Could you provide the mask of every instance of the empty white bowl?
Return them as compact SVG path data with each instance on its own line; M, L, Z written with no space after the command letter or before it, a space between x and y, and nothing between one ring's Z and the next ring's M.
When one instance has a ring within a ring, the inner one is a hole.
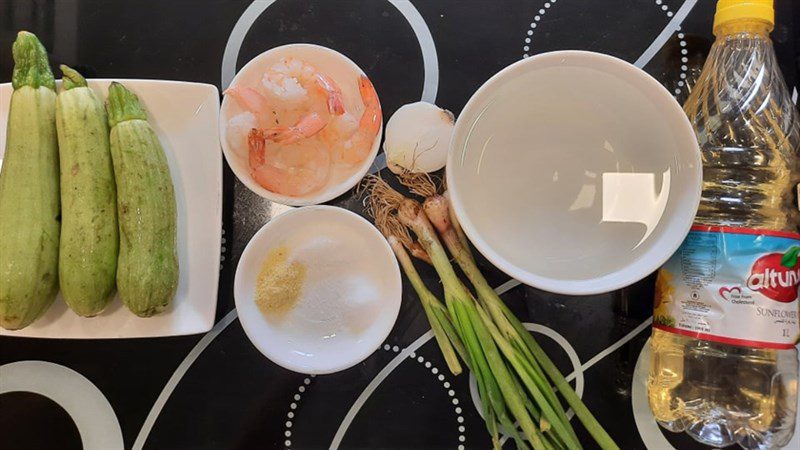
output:
M611 56L583 51L561 51L538 55L512 64L488 80L470 99L456 123L447 164L447 179L454 210L469 238L483 255L504 272L531 286L558 293L584 295L611 291L634 283L656 270L675 252L688 233L699 205L702 177L700 153L693 129L679 104L659 82L635 66Z
M252 59L238 72L232 81L230 87L239 86L253 87L260 84L264 73L273 65L288 57L297 58L312 64L315 68L331 77L342 90L347 111L359 111L363 109L358 88L358 78L365 73L351 60L335 50L312 44L289 44L270 49ZM278 203L294 206L312 205L327 202L343 194L352 188L364 177L378 153L383 130L383 125L376 136L370 155L359 166L332 173L330 183L321 190L305 196L298 197L282 195L268 190L257 183L251 176L246 148L236 151L230 146L228 140L228 124L231 117L246 110L226 94L222 101L220 115L220 140L225 158L237 178L252 191L262 197Z
M291 210L271 220L256 233L246 247L238 264L234 282L234 296L239 319L247 336L258 350L275 363L292 371L309 374L322 374L340 371L359 363L375 351L388 336L397 318L401 302L402 286L399 267L390 246L377 229L361 216L344 209L328 206L313 206ZM277 247L285 248L289 258L304 265L306 273L297 304L280 319L267 319L255 303L256 280L266 258Z

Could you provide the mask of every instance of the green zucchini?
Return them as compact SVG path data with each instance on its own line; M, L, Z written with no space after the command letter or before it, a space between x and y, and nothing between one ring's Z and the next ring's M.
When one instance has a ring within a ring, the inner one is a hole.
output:
M117 204L120 239L120 245L117 272L117 289L124 304L135 314L142 317L148 317L163 311L174 297L178 282L176 203L173 185L165 153L156 135L148 122L144 111L137 97L121 84L114 82L109 88L107 104L111 150L117 189Z
M115 182L110 150L108 122L104 106L77 71L62 65L63 79L56 103L56 119L60 159L60 176L62 219L59 258L59 281L62 296L69 307L79 315L89 317L99 314L106 307L114 293L119 240L117 219Z
M8 119L5 153L0 178L0 326L9 329L22 329L43 314L51 304L58 292L58 256L60 225L59 178L59 160L55 120L56 98L54 78L49 66L46 50L35 35L24 31L19 33L12 48L15 65L12 76L13 91Z

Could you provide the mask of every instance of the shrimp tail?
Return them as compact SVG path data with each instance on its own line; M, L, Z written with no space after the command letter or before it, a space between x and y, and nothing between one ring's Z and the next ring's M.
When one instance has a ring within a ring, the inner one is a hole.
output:
M359 91L365 108L359 121L358 129L346 140L338 146L335 152L335 160L338 164L351 165L356 164L364 160L369 154L373 146L373 143L379 131L382 124L382 113L379 100L373 85L365 75L361 75L359 79Z
M326 75L317 72L315 78L318 86L326 93L328 110L330 114L337 116L344 114L345 111L342 91L333 79Z
M266 138L263 132L256 128L250 130L248 137L248 154L251 171L255 171L266 162L265 149Z
M266 98L255 89L248 87L234 87L227 89L224 93L224 95L230 95L241 105L256 116L263 114L268 110L268 102Z
M365 75L361 75L359 81L359 90L365 109L360 121L360 129L366 131L366 134L374 136L378 131L382 122L382 110L376 92L372 83Z

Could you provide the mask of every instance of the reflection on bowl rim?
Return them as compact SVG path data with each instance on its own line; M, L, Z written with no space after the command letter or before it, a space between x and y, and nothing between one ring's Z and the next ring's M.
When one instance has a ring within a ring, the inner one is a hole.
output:
M342 195L357 185L370 169L379 151L383 133L383 121L373 144L373 148L370 154L352 175L336 185L330 186L311 195L296 197L275 193L259 185L253 178L248 170L244 171L237 169L238 165L234 163L233 150L229 148L227 141L227 123L229 119L224 113L230 96L224 95L220 105L219 124L219 132L220 143L226 161L236 177L251 191L261 197L274 202L291 206L308 206L327 202ZM266 50L253 58L237 71L230 84L226 89L236 85L241 74L261 64L263 60L271 56L299 48L311 49L329 53L351 67L356 75L367 75L358 65L345 55L333 49L319 45L307 43L294 43L283 45Z
M486 81L472 96L463 109L456 123L446 166L446 173L451 204L465 232L475 247L494 265L507 274L525 284L554 293L569 295L594 295L613 291L630 285L643 279L664 264L678 249L690 231L701 198L702 184L702 164L700 150L691 123L681 107L664 86L647 73L630 63L612 56L595 52L575 50L565 50L539 54L516 62L506 67ZM631 263L616 271L585 280L574 280L541 276L516 265L493 250L482 237L470 220L460 199L458 185L453 171L462 150L455 147L460 140L459 135L469 134L467 120L475 120L476 106L482 99L481 94L513 77L531 70L529 66L567 57L581 59L585 62L594 60L613 65L620 70L637 75L649 89L648 93L657 95L671 108L663 113L677 124L681 123L692 139L684 143L693 147L691 166L684 168L695 172L693 178L698 181L694 190L687 190L692 208L686 214L664 218L674 223L669 234L677 237L668 245L662 245L658 258L643 264Z

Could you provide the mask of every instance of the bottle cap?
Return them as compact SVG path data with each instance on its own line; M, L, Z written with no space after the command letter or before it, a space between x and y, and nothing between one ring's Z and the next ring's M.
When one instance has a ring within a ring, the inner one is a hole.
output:
M764 21L770 24L770 31L774 25L774 0L718 0L716 11L714 18L713 30L716 30L719 26L732 21L742 19L752 19Z

